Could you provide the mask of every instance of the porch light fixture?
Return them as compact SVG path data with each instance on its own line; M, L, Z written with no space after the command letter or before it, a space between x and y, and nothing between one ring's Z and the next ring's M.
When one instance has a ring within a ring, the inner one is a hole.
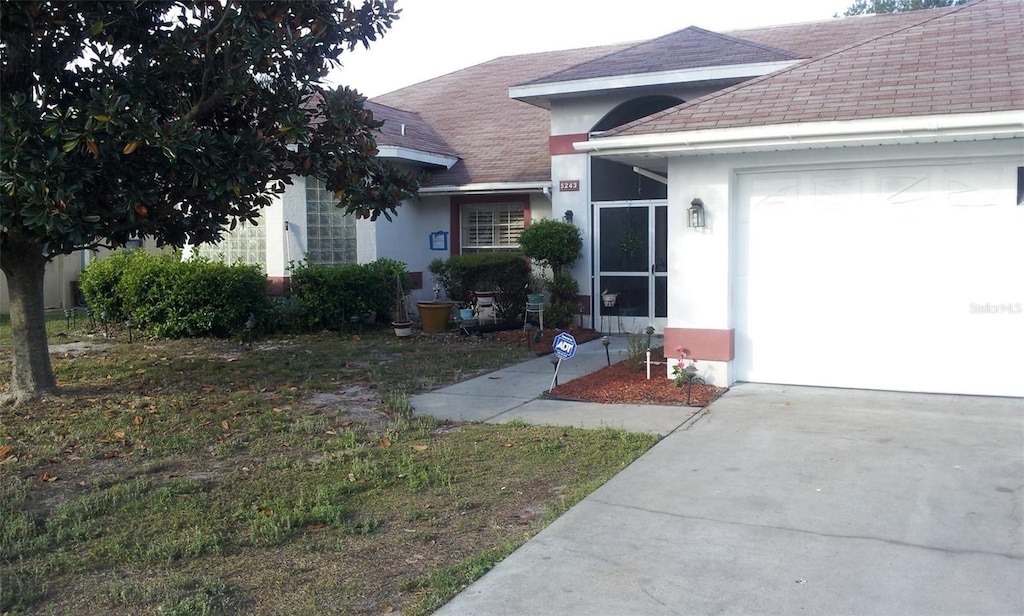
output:
M687 211L687 226L693 228L701 228L705 227L705 214L703 201L700 198L696 198L691 201L690 207Z
M568 223L572 224L573 222L574 215L572 210L566 210L566 211L563 216L563 220Z

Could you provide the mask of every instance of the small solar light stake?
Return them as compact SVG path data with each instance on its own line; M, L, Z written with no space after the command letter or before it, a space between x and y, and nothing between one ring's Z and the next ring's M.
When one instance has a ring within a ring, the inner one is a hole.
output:
M133 341L133 333L132 329L133 327L133 323L131 319L127 319L125 323L128 333L128 341L130 345Z
M602 336L601 343L604 347L606 354L606 361L608 366L610 366L610 354L609 350L610 340L609 336Z
M251 348L253 341L253 331L255 326L255 322L254 315L250 313L245 323L246 332L247 332L248 344Z

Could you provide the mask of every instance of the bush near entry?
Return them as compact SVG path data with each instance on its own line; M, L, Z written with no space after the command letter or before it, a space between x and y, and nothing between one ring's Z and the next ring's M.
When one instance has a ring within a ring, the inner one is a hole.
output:
M471 303L475 291L496 291L495 307L498 318L512 320L521 318L526 304L526 290L530 282L530 265L519 253L470 253L453 256L447 259L435 259L428 267L435 280L445 291L448 297L454 301Z
M353 326L353 319L360 324L371 315L378 322L389 321L395 308L397 288L400 280L403 289L408 289L409 281L405 263L391 259L379 259L366 264L324 265L301 264L292 270L291 285L291 296L297 306L298 312L297 320L301 328L308 331L317 329L344 330Z

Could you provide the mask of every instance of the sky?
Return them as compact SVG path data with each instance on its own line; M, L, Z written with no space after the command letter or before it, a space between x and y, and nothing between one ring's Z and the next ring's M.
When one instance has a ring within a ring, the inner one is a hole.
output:
M719 31L829 19L845 10L854 0L443 0L397 0L397 7L403 12L390 30L367 50L361 49L342 55L343 66L332 73L330 83L348 85L371 97L503 56L647 40L691 26Z

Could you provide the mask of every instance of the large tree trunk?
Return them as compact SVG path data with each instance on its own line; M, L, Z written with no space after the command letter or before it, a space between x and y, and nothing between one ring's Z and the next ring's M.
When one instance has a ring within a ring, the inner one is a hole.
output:
M44 300L44 274L47 261L39 244L14 237L16 233L11 233L5 238L0 261L0 267L6 276L8 285L12 334L12 369L11 393L16 401L33 398L56 389L56 382L50 359L45 325Z

